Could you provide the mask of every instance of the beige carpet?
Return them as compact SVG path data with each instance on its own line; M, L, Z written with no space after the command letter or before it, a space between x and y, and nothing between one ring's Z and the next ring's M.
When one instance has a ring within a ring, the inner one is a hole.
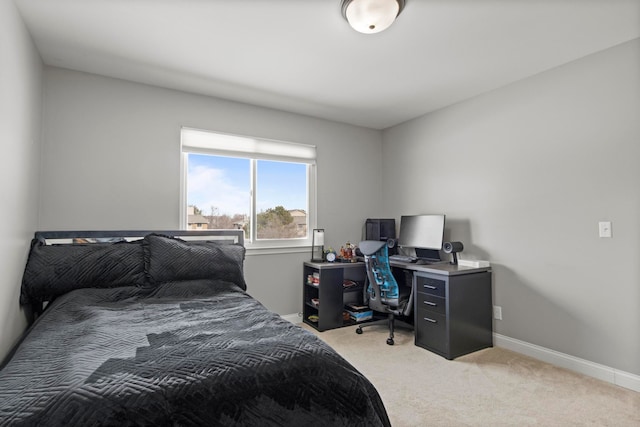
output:
M361 335L355 334L355 327L347 327L320 333L303 324L304 329L313 331L351 363L375 385L386 406L393 427L423 426L640 426L640 393L585 376L500 348L485 349L450 361L414 345L412 332L404 330L396 332L395 346L386 345L386 331L384 327L370 327Z

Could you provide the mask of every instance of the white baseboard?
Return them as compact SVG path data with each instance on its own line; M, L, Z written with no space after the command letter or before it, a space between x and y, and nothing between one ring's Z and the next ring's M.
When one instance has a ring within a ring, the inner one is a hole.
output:
M640 376L622 371L603 365L552 350L502 335L494 333L494 345L526 355L545 362L589 376L635 391L640 393Z
M293 314L281 315L282 318L292 323L297 324L302 323L302 318L300 314L301 313L295 313Z

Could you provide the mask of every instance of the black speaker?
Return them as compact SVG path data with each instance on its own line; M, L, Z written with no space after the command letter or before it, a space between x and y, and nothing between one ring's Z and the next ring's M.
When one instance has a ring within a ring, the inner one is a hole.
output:
M462 252L464 248L463 243L458 241L453 241L455 242L445 242L443 245L443 251L446 253L455 253Z
M443 245L443 251L446 253L451 253L452 257L451 264L456 264L458 263L457 254L458 253L463 251L464 247L462 243L463 242L456 241L454 242L445 242Z
M391 255L393 255L397 253L397 239L393 238L388 238L387 241L388 253Z

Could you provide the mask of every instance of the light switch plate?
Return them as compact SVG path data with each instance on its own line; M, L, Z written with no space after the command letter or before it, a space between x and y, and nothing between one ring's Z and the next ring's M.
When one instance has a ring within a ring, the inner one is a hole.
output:
M599 223L599 237L604 238L612 238L611 223L610 221L602 221L600 222Z

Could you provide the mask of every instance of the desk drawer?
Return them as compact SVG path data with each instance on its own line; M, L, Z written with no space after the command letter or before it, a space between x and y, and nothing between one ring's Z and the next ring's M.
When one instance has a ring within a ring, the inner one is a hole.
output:
M440 297L430 294L418 292L416 302L417 300L417 309L420 310L420 309L432 311L442 315L446 315L445 298Z
M416 314L415 335L415 341L416 345L445 354L447 354L449 349L449 341L447 331L446 316L427 310L418 310Z
M446 281L440 280L427 277L420 276L416 276L416 292L426 293L434 295L445 298Z

